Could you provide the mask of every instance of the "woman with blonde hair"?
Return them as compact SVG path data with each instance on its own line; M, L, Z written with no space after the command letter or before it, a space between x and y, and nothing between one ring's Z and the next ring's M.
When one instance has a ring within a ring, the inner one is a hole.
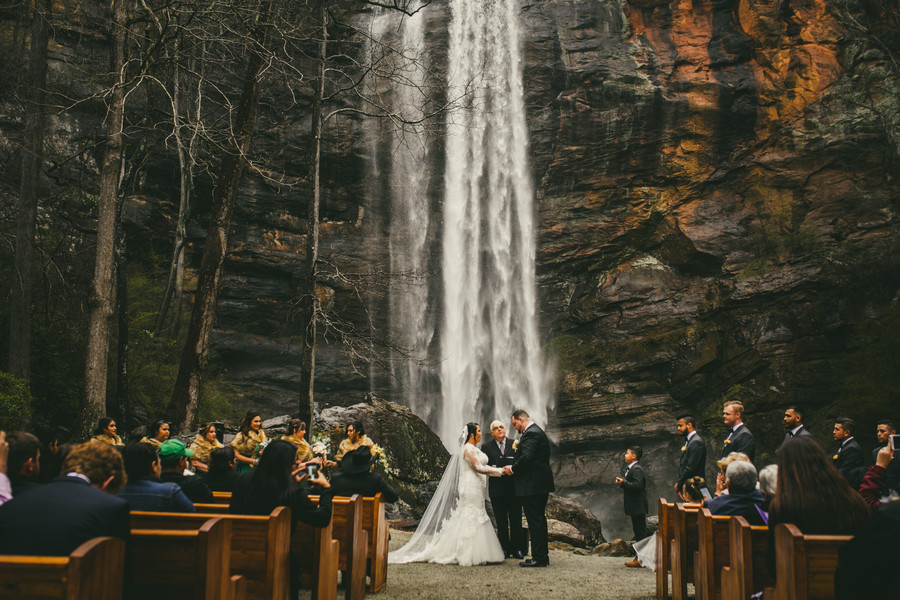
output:
M193 457L191 457L191 464L195 471L204 473L208 471L211 458L210 455L214 449L224 448L224 445L217 440L217 429L213 423L204 423L199 429L198 434L191 444L190 448L193 452Z
M245 472L258 464L260 445L267 442L268 438L262 426L260 413L255 411L248 411L240 424L240 430L230 444L236 451L235 458L237 462L237 472Z

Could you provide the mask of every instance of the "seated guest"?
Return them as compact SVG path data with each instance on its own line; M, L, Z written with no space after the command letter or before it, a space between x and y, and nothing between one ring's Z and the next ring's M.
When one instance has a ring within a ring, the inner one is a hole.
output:
M170 422L163 420L157 420L150 426L148 435L139 440L143 443L150 444L156 447L159 447L161 443L170 438Z
M7 434L6 439L9 445L9 453L7 461L8 475L11 483L13 496L17 497L39 486L38 479L40 464L39 460L41 444L37 437L24 431L14 431Z
M883 446L876 455L876 463L868 469L859 488L859 493L869 507L873 510L878 508L882 505L884 500L898 492L889 486L889 470L894 463L894 451L888 446Z
M114 446L124 446L124 445L121 439L117 434L117 428L116 421L113 419L105 416L100 419L96 428L94 437L91 439L98 441Z
M123 452L124 462L128 481L118 496L127 501L131 510L174 512L195 512L194 506L177 484L159 481L161 466L156 447L151 444L139 442L126 445Z
M301 481L305 476L300 477L296 459L296 449L294 445L283 440L276 440L267 446L257 465L252 471L241 474L235 486L229 510L234 514L267 515L278 506L290 507L292 522L291 531L294 531L296 522L300 521L316 527L324 527L331 521L332 505L332 495L328 481L320 471L313 483L322 490L318 506L309 499L310 487ZM292 553L290 558L291 566L291 597L296 598L300 580L300 557Z
M342 440L335 456L335 461L325 460L324 465L330 467L338 466L345 454L362 446L373 446L374 442L366 436L364 427L361 421L355 421L346 427L346 438Z
M810 437L795 437L784 442L777 454L777 480L776 493L769 506L769 537L768 568L771 575L775 576L774 530L779 523L791 523L798 527L803 534L844 535L856 535L868 520L869 510L862 498L848 483L819 445Z
M160 481L178 484L186 496L194 503L213 503L213 495L203 478L193 475L185 475L188 465L188 459L193 456L193 452L187 448L179 439L169 439L161 444L159 448L159 454L162 469L159 477Z
M716 462L719 472L717 473L716 488L715 496L719 496L723 494L728 494L727 488L725 486L727 466L732 462L738 460L747 462L751 462L749 456L743 453L737 452L733 452L724 457Z
M62 460L59 453L59 440L58 429L54 427L44 426L40 426L36 428L35 433L41 444L41 449L39 457L40 467L37 481L45 484L60 474L60 469Z
M232 492L237 479L240 475L235 469L235 453L232 447L229 446L213 450L210 455L209 470L201 475L212 492Z
M760 513L763 519L765 525L768 523L768 510L771 502L775 495L777 484L777 465L768 465L759 472L759 489L764 499L764 504L760 508Z
M64 474L19 498L15 498L0 506L0 555L25 555L66 556L84 542L99 536L109 536L127 539L129 532L129 510L127 502L115 496L126 480L122 458L119 452L105 443L92 441L76 446L67 456L62 467Z
M884 599L897 596L897 588L896 569L900 562L900 501L893 501L883 505L853 539L839 549L839 558L835 574L835 596L837 600Z
M297 448L297 458L302 464L312 460L314 457L310 444L305 440L306 424L299 419L292 419L287 426L286 434L282 439L294 444Z
M765 503L764 498L757 488L757 470L751 462L737 460L730 463L726 471L726 486L728 493L707 501L706 505L712 515L729 515L742 516L752 525L762 525L764 521L758 509Z
M195 439L191 444L190 449L193 453L191 460L191 465L196 472L203 473L208 471L211 458L211 451L225 447L217 440L217 429L213 423L206 423L201 426Z
M680 499L686 503L701 503L704 499L702 489L706 487L706 481L701 477L691 477L684 481L681 489L678 493Z
M239 427L239 431L231 441L236 453L237 468L238 472L244 472L255 466L258 462L260 445L268 441L268 438L262 424L260 412L255 411L247 411Z
M354 494L371 497L378 493L382 493L383 501L389 503L395 503L399 498L397 491L387 484L380 474L372 471L375 459L368 446L362 446L345 454L341 463L341 471L333 476L331 483L331 488L334 496L350 496Z
M0 506L12 498L12 494L11 485L7 475L7 469L8 445L6 441L6 433L0 429Z

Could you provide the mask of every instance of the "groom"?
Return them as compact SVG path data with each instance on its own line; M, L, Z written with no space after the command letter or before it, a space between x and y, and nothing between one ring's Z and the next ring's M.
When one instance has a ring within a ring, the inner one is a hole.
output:
M512 416L512 426L521 434L513 465L504 467L503 474L514 475L516 496L520 498L531 538L531 559L520 563L520 567L545 567L549 565L548 537L548 526L545 512L549 495L555 488L550 463L550 447L548 438L541 428L536 425L525 410L516 410Z

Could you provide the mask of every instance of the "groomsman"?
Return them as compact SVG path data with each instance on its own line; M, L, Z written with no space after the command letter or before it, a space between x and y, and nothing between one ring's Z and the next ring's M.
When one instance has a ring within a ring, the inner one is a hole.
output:
M734 452L741 452L745 454L753 461L755 454L755 443L753 435L743 422L742 419L744 408L742 403L738 401L730 401L725 403L723 410L723 423L732 429L724 443L722 451L722 459Z
M695 429L695 419L688 414L679 418L677 422L677 428L679 435L685 436L685 441L682 447L678 475L675 490L680 491L687 480L693 477L702 477L705 481L706 445Z
M646 515L648 511L648 502L646 492L646 479L642 469L638 462L642 455L642 449L638 446L632 446L627 449L624 456L626 464L626 468L623 476L615 478L615 482L623 489L625 514L631 517L634 533L635 541L639 541L647 536L646 521ZM640 567L639 561L635 558L624 565L631 567Z
M878 445L874 450L872 454L872 462L876 464L878 452L888 444L890 436L896 434L895 426L890 420L882 420L877 422L876 427L876 437ZM892 460L887 469L887 482L890 489L900 489L900 460Z
M549 494L555 490L552 471L550 465L550 446L548 438L541 428L534 423L526 411L517 409L512 416L512 426L521 434L513 465L504 467L504 474L513 475L516 494L520 499L531 538L531 558L520 563L520 567L545 567L549 565L548 530L546 511Z
M812 437L810 433L802 423L804 415L804 411L798 405L792 405L785 409L784 418L784 425L786 432L784 442L793 437Z
M521 503L516 496L514 478L510 477L489 477L488 482L488 492L496 521L499 541L507 558L523 558L522 512ZM495 420L490 426L492 439L484 442L481 446L482 451L488 456L488 465L501 468L513 464L515 456L514 442L507 437L504 423Z
M855 471L864 466L864 456L861 446L854 438L855 422L850 418L840 418L835 421L833 433L834 440L840 444L833 458L834 464L838 471L849 481L854 482L859 478Z

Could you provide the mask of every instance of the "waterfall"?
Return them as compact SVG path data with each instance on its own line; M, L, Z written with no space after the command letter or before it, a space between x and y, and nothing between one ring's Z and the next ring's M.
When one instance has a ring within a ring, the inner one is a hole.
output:
M471 419L484 423L496 417L506 422L514 408L526 409L535 421L545 425L549 395L547 367L542 358L536 321L535 240L531 175L528 168L527 141L517 3L513 0L452 0L448 65L449 98L462 98L462 106L450 113L447 120L443 245L444 320L441 331L442 363L441 376L443 403L439 433L446 444L455 441L463 423Z
M398 284L391 284L390 301L391 336L410 353L393 361L394 395L426 421L450 448L455 445L464 424L472 420L486 425L495 418L507 423L514 408L524 408L540 424L546 424L547 406L551 401L549 378L540 347L536 318L534 194L529 171L517 4L514 0L450 0L449 46L447 58L447 97L450 107L443 129L444 173L428 173L429 154L436 151L433 137L413 125L387 125L390 142L382 141L377 152L378 172L390 195L390 264ZM400 44L402 57L425 57L426 10L410 18L377 12L372 25L372 38ZM408 120L418 120L426 69L417 61L392 65L410 85L397 84L397 77L386 92L390 104ZM444 195L442 209L427 200L435 196L443 174ZM441 270L440 286L425 274ZM440 252L440 269L431 268L432 256ZM441 210L443 223L434 217Z

